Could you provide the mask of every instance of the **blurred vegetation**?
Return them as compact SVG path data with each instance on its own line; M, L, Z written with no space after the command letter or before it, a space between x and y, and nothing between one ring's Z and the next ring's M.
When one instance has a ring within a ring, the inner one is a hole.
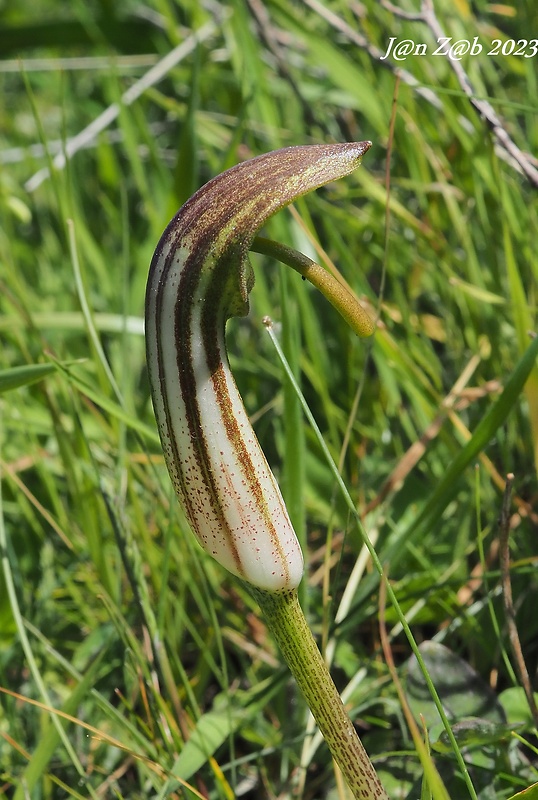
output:
M420 20L373 0L260 0L36 3L4 1L0 6L0 425L2 482L0 616L0 793L16 800L69 797L164 798L346 798L252 599L197 546L178 510L162 460L148 392L142 326L145 283L152 251L174 210L202 183L239 160L291 144L371 139L374 145L355 174L308 197L270 222L266 234L337 268L379 321L373 341L358 341L326 303L289 270L253 254L256 277L249 318L231 321L228 338L234 374L305 546L307 570L302 600L368 751L392 798L430 797L394 681L397 674L416 719L425 718L436 762L451 798L506 798L538 781L536 718L521 672L523 661L533 683L538 665L537 560L538 371L534 365L538 268L536 181L538 71L529 37L538 35L536 4L435 0L435 14ZM335 478L260 320L270 314L282 347L382 562L455 731L462 760L456 761L393 606L380 606L379 583ZM477 38L485 50L457 61L434 55L436 24L455 40ZM392 37L427 43L428 54L381 60ZM486 55L494 39L529 42L522 55ZM506 473L516 476L500 527ZM499 569L509 539L510 579ZM514 656L513 627L518 631L522 655ZM384 654L379 623L387 628Z

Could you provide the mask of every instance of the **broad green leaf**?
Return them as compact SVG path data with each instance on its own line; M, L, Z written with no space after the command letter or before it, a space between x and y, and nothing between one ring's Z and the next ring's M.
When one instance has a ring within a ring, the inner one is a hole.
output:
M506 723L503 709L495 694L472 667L465 661L446 647L435 642L427 641L420 646L420 652L432 681L436 688L449 719L459 722L464 719L471 717L502 725ZM408 661L407 688L409 702L414 714L423 716L426 720L427 724L431 725L439 721L439 715L430 696L429 691L415 656Z
M451 728L459 747L482 747L508 741L511 737L512 732L522 726L501 724L478 718L470 718L454 724ZM432 749L440 753L447 753L452 751L452 745L448 738L447 733L443 730L437 739L431 743Z
M538 783L535 783L524 790L508 798L508 800L538 800Z
M513 723L518 722L524 722L532 726L534 722L523 687L519 686L513 686L503 691L499 696L499 701L503 707L508 721ZM534 692L534 697L535 701L538 705L538 693Z

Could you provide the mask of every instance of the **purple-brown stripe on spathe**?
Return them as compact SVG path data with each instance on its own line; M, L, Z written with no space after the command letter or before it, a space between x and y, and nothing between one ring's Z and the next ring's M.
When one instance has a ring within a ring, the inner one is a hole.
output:
M185 413L191 444L191 453L196 463L215 517L224 521L216 480L212 471L197 398L197 384L192 363L192 337L199 333L193 330L192 312L194 299L202 274L200 259L203 254L202 249L194 246L180 268L174 316L174 346L181 397L185 407ZM183 498L187 516L195 525L197 512L193 505L185 469L185 458L179 451L170 414L162 347L159 347L159 375L162 395L165 399L164 408L167 433L167 445L171 450L170 455L179 484L178 488ZM157 325L162 326L162 297L167 288L169 273L177 263L178 242L177 248L172 248L164 259L162 274L160 278L157 299ZM227 537L229 549L240 572L243 567L229 529L223 524L221 534ZM219 362L222 357L217 353ZM161 250L161 262L164 257ZM206 348L209 342L205 338Z
M174 247L179 246L184 235L194 235L193 246L199 247L207 254L219 233L235 218L237 225L233 234L239 240L245 236L247 246L258 228L278 209L310 190L346 174L354 169L360 157L369 147L369 143L345 145L326 145L285 148L239 164L211 180L195 193L184 205L168 226L163 236ZM339 168L336 172L322 161L331 155L340 159ZM257 196L260 201L253 209L249 203ZM349 162L341 158L347 151L350 157ZM204 258L197 261L202 268ZM244 207L250 208L246 215Z
M233 534L228 527L223 511L218 483L220 476L214 474L205 431L207 426L203 424L197 394L197 382L193 367L192 348L193 335L200 335L208 371L213 376L227 357L220 344L224 339L224 324L223 303L230 270L235 266L233 260L222 255L212 270L212 285L215 281L222 289L212 293L210 286L202 288L204 301L200 319L201 331L193 331L192 307L194 298L199 296L205 258L199 256L207 245L204 241L204 246L194 249L198 257L186 260L182 273L176 306L176 350L182 397L184 401L193 453L207 490L207 496L216 518L223 520L221 535L226 536L228 548L239 572L244 572ZM225 382L215 394L222 418L224 408L231 409L232 405ZM241 441L235 439L236 453ZM234 505L236 512L241 513L241 509ZM184 347L180 346L182 335Z
M249 450L244 441L244 436L239 426L229 399L227 375L233 380L225 354L221 353L220 347L214 345L224 334L224 321L222 311L218 309L219 300L226 291L226 284L229 279L226 266L234 261L226 257L223 269L214 271L206 293L207 302L204 308L202 320L202 333L208 366L211 375L214 392L219 406L221 418L229 440L233 442L242 478L248 486L252 497L256 499L257 507L276 550L283 568L287 571L287 564L274 523L258 479L258 471L252 461ZM265 458L260 448L259 457ZM223 365L223 356L227 361ZM255 446L260 447L256 439Z
M171 222L161 238L152 261L147 291L155 296L156 354L157 379L165 418L159 424L171 471L183 500L188 518L195 524L203 510L191 501L186 470L194 466L188 462L193 458L215 518L225 521L225 512L206 437L197 392L197 380L193 365L193 336L200 336L203 352L212 381L214 395L227 436L233 446L245 484L250 490L272 541L278 549L282 566L286 564L280 539L271 517L255 466L234 413L227 382L228 365L223 343L225 322L229 315L246 313L250 286L244 266L248 248L256 231L275 211L311 189L352 171L370 144L364 143L359 145L313 146L286 149L262 156L237 166L210 181L188 200ZM189 452L182 457L174 430L162 342L169 332L165 330L168 321L163 319L163 297L173 291L173 334L178 386L184 406L190 446ZM226 535L228 548L241 574L240 558L226 523L220 533ZM201 331L194 330L193 308L196 300L205 300L200 319ZM177 286L170 287L171 274L177 267ZM245 521L242 510L234 503L235 512ZM188 255L179 249L188 247Z
M179 257L181 242L177 237L172 247L165 253L171 230L167 229L160 241L153 260L149 286L155 291L155 322L157 353L157 380L160 388L164 417L164 421L160 418L159 423L163 445L167 454L167 460L175 476L176 488L182 495L188 518L194 519L194 511L185 482L183 459L178 450L178 445L171 416L163 351L163 344L170 335L174 335L174 347L176 355L186 352L177 328L177 308L174 314L174 325L165 331L167 321L163 319L163 297L169 289L169 272L176 264L180 269L180 276L189 266L189 260L195 259L196 253L180 265ZM182 399L185 404L188 417L192 415L192 410L189 414L189 400L181 388ZM187 341L190 324L183 319L183 335ZM185 304L181 309L181 315L188 314L189 305ZM181 373L185 373L185 364L181 364L177 366ZM160 269L160 274L156 286L153 285ZM183 381L180 374L180 388Z
M235 204L235 212L257 194L261 194L265 205L258 216L249 220L252 232L278 208L328 181L342 177L353 170L362 156L370 147L369 141L344 145L309 145L286 148L262 155L237 165L212 179L194 194L181 209L181 223L186 230L203 221L200 213L204 208L206 197L213 203L219 197L223 202L218 211L225 214L230 207ZM300 189L290 192L286 190L286 183L290 178L297 184L306 173L307 178ZM221 218L219 214L211 221L217 230L225 227L225 217ZM338 169L334 168L332 160L338 158ZM177 214L171 226L179 219ZM214 204L212 211L216 213L217 209Z
M227 400L228 396L226 378L229 374L229 380L234 380L226 359L226 371L223 367L221 349L212 345L224 336L225 321L221 309L218 309L219 301L229 289L228 284L232 279L230 273L233 269L237 270L237 262L239 258L246 258L246 254L237 251L231 257L227 252L220 264L221 268L214 270L206 292L207 301L203 313L202 332L208 367L212 377L215 394L219 402L220 412L230 439L235 442L239 462L245 479L249 484L254 495L260 498L263 515L269 529L274 530L273 522L268 514L266 501L258 490L256 484L256 469L243 442L243 437L230 404Z
M189 496L185 490L182 463L181 457L177 448L177 441L174 435L170 414L162 345L165 340L166 331L161 330L163 314L162 310L163 296L167 288L168 271L171 263L177 257L175 248L170 249L166 256L163 255L165 240L163 235L151 266L154 274L164 259L164 262L159 282L155 290L156 294L155 301L155 323L157 351L157 379L159 383L165 421L159 420L159 428L165 427L165 431L161 431L161 438L168 456L167 461L173 465L175 474L180 485L175 487L182 494L186 512L189 518L192 513ZM177 351L178 344L176 339L175 346Z

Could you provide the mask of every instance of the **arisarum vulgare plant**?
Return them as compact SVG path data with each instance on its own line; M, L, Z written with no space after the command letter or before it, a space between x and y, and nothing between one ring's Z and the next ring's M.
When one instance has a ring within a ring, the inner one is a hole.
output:
M328 272L291 248L255 237L257 231L271 215L306 192L353 172L372 143L357 143L292 147L272 152L240 164L212 179L188 200L166 228L152 260L146 295L146 335L148 367L154 407L165 459L176 493L198 541L215 559L245 583L258 602L330 748L356 798L387 798L386 794L344 708L298 603L297 588L303 576L303 555L280 492L252 428L230 370L225 343L225 325L228 317L248 314L248 296L254 281L248 257L249 248L272 254L318 286L359 335L370 335L374 327L360 305Z

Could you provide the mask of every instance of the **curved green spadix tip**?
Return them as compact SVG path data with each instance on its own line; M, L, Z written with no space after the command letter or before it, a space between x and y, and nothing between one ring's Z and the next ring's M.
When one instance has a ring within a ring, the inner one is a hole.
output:
M371 142L291 147L266 154L240 164L212 179L188 200L166 228L152 260L146 295L146 337L148 368L154 406L166 462L182 507L201 545L227 569L260 590L279 591L296 588L303 574L303 556L278 487L255 436L229 368L224 339L225 322L229 316L246 314L253 279L246 255L257 231L272 214L309 191L353 172L372 143Z

